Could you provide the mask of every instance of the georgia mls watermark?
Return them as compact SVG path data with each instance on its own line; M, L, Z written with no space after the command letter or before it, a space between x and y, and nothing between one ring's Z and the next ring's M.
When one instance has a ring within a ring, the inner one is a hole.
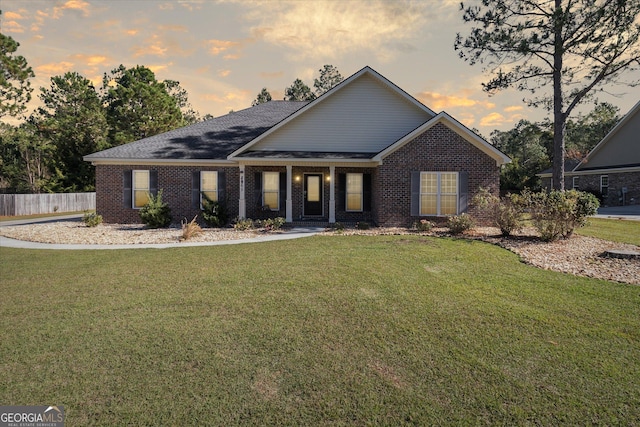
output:
M64 406L0 406L0 427L64 427Z

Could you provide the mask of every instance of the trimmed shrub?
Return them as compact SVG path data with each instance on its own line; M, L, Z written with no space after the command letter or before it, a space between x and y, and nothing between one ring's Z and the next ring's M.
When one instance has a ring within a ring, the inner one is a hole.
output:
M228 215L226 205L225 203L217 201L213 201L204 194L203 193L202 210L202 216L207 225L211 227L222 227L226 225L228 221Z
M236 218L233 225L234 230L243 231L249 230L254 228L254 222L253 220L249 218L241 219Z
M568 191L557 191L532 193L526 190L522 195L528 207L534 227L539 231L542 241L549 241L570 237L574 229L586 225L587 217L595 214L599 205L599 201L593 194L574 190Z
M449 217L447 222L447 226L452 234L457 235L455 234L460 234L469 229L473 227L473 223L470 216L465 213L464 214Z
M84 223L87 227L94 227L102 223L104 221L103 220L102 216L94 212L93 213L85 212L82 219Z
M171 211L168 205L162 201L162 190L159 190L157 196L150 194L148 203L141 208L139 214L142 221L148 228L159 228L168 227L171 223L172 220Z
M490 218L493 224L499 228L503 236L508 236L521 229L523 225L523 221L522 217L525 206L521 197L516 194L509 194L502 198L500 198L492 194L485 188L480 188L478 194L474 196L473 203Z
M418 221L415 221L412 225L411 229L415 230L419 232L426 232L430 231L433 227L434 223L430 221L425 219L422 219Z
M370 225L369 223L364 221L361 221L356 223L356 228L359 230L366 230L370 229Z
M285 224L286 220L285 218L281 217L278 217L274 218L270 218L259 221L260 226L264 228L267 231L274 231L279 229Z

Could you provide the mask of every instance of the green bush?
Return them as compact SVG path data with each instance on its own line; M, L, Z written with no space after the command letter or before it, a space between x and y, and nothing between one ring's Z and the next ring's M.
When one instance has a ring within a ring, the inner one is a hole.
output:
M509 194L502 198L497 197L484 188L480 188L478 193L473 199L473 204L475 205L489 217L493 224L499 228L503 236L508 236L521 229L523 225L523 221L522 217L525 206L521 197L516 194Z
M337 223L334 223L332 228L336 231L343 231L345 228L344 224L340 222L335 222Z
M449 217L447 222L447 226L452 234L460 234L469 229L473 227L473 223L470 216L465 213L464 214Z
M433 227L434 223L430 221L425 219L420 219L422 220L416 221L413 223L411 228L419 232L426 232L430 231Z
M150 228L162 228L170 225L172 220L171 211L168 205L162 201L162 190L159 190L157 196L149 195L149 201L140 210L139 214L142 222Z
M226 225L228 221L228 214L226 204L222 202L218 201L214 201L209 198L203 193L202 210L202 216L205 222L211 227L222 227Z
M254 228L254 222L253 220L249 218L241 219L236 218L233 225L234 230L243 231L249 230Z
M285 224L286 220L285 218L281 217L278 217L274 218L270 218L259 221L261 227L262 227L267 231L274 231L279 229Z
M82 220L87 227L94 227L102 223L104 221L103 220L102 216L94 212L93 213L85 212L85 213Z
M364 221L361 221L356 223L356 228L359 230L367 230L370 228L370 224L369 223Z
M567 238L573 233L574 229L586 225L587 217L595 214L599 206L599 201L593 194L574 190L568 191L557 191L533 193L528 191L523 192L522 196L526 202L534 226L538 231L543 241L553 241L562 237Z

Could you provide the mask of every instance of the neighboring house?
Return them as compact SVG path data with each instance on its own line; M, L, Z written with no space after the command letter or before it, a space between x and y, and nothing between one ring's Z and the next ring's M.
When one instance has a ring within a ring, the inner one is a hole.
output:
M565 188L592 192L601 196L602 204L606 206L615 206L640 204L640 103L639 101L588 154L582 161L573 163L572 167L565 166ZM542 178L544 188L551 188L551 170L547 170L538 175Z
M206 121L89 155L83 158L96 166L96 208L106 222L127 223L140 222L138 210L147 200L147 194L163 189L163 198L170 206L175 220L193 218L199 211L203 193L226 204L230 217L249 218L284 217L287 222L310 220L326 223L365 221L381 225L408 225L417 219L453 215L469 211L469 202L480 186L498 192L500 166L510 161L508 157L444 112L437 114L369 67L365 67L314 101L308 102L273 101Z

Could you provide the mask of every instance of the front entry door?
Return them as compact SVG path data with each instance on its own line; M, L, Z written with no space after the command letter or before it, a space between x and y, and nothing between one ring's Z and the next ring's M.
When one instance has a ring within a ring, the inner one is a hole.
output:
M323 178L322 174L304 174L304 210L303 214L306 216L322 216L323 212L322 191Z

